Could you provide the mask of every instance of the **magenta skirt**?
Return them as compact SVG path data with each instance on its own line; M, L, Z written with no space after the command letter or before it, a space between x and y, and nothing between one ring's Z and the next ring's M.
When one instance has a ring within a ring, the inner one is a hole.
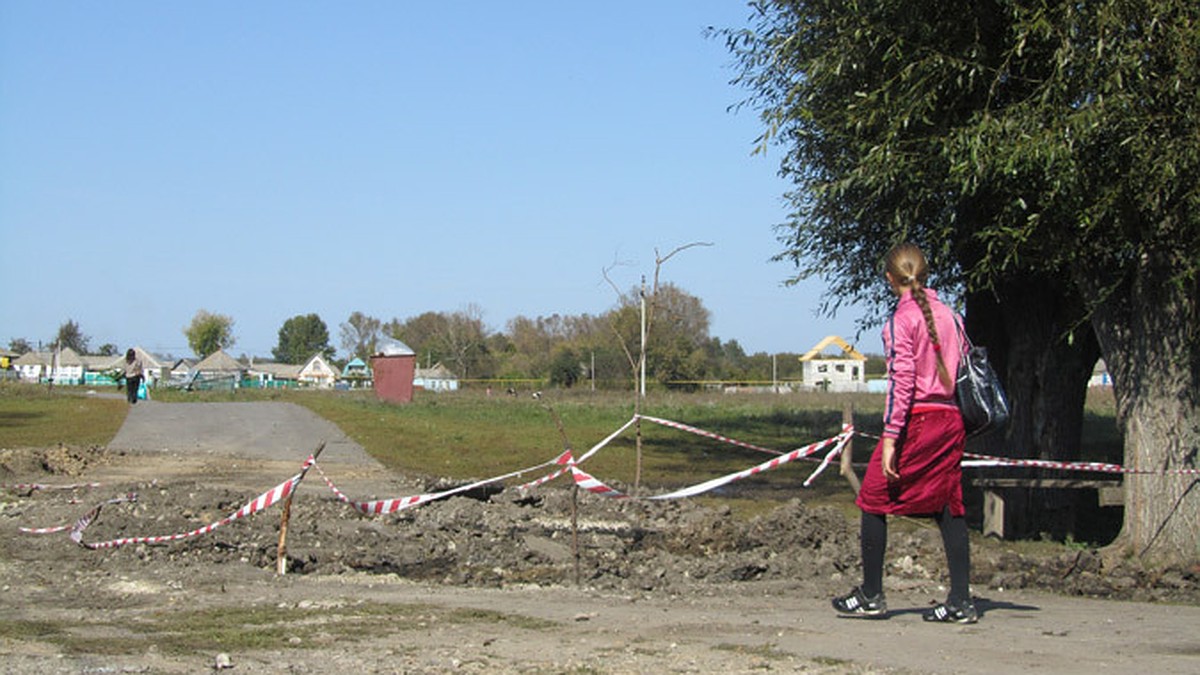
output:
M939 514L948 506L951 516L963 516L965 512L962 494L962 461L965 439L961 416L957 409L949 406L916 404L913 409L906 428L897 442L897 449L900 478L894 481L887 481L882 469L882 441L877 445L870 459L856 503L865 512L875 514L918 515Z

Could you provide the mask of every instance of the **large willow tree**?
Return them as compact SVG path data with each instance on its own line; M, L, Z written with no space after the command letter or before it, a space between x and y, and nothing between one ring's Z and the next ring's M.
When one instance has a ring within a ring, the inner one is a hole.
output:
M1200 113L1198 107L1199 8L1189 0L1018 2L979 0L766 0L754 3L751 29L725 33L742 70L737 80L752 92L747 104L759 110L766 127L762 142L783 147L782 174L794 182L792 218L781 228L782 258L795 261L802 277L820 274L831 282L830 310L843 301L885 303L878 265L884 251L898 240L914 240L930 254L940 285L965 292L969 330L997 354L1018 410L1003 445L1015 454L1065 458L1077 452L1084 381L1099 350L1114 376L1127 467L1143 472L1127 476L1124 544L1148 558L1195 560L1200 554L1200 489L1195 488L1200 426L1196 403L1200 392Z

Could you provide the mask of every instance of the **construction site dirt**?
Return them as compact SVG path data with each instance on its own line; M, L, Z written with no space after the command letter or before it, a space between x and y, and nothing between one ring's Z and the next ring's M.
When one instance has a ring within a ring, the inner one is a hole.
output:
M923 623L921 611L945 597L944 559L936 527L898 527L892 531L885 582L890 613L884 621L836 618L828 599L858 584L857 524L842 511L807 503L802 491L749 521L695 500L614 499L571 490L565 478L525 493L514 486L427 503L383 516L366 516L338 498L314 468L299 484L290 503L283 571L279 562L282 502L235 519L200 535L170 538L225 519L298 472L307 455L323 444L318 467L348 498L361 500L427 494L447 485L435 477L401 477L385 469L336 427L301 407L285 403L139 403L108 447L0 448L0 529L0 671L11 673L191 673L231 667L240 673L442 673L705 673L810 672L815 673L1200 672L1200 569L1152 569L1084 547L1029 550L972 534L972 589L983 617L976 625ZM68 525L110 499L78 537L85 545L154 535L164 540L92 549L75 543L67 530L35 535L21 530Z

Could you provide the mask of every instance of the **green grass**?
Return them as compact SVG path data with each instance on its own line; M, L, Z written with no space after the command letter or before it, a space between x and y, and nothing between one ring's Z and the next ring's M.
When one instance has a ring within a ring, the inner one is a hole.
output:
M377 401L371 391L243 390L232 392L154 391L157 401L286 401L305 406L336 425L383 464L400 473L458 480L489 477L540 464L555 457L567 442L579 456L632 418L635 400L631 392L549 391L540 399L486 394L470 390L447 394L418 393L413 403L402 405ZM645 414L683 423L759 446L784 452L832 436L839 430L844 406L853 405L856 429L868 433L879 432L882 396L824 394L736 395L651 392L643 404ZM0 385L0 447L44 446L56 443L106 445L113 437L127 414L124 401L86 396L80 389ZM769 459L770 455L646 422L642 424L641 489L658 491L695 483L749 467ZM854 513L847 485L833 466L807 490L799 486L816 466L810 462L795 463L739 482L731 490L715 491L700 499L728 505L739 515L751 516L768 509L776 499L801 496L811 501L822 500ZM598 478L628 488L639 479L635 429L631 428L595 455L586 466ZM1113 420L1111 393L1090 394L1083 435L1088 457L1120 457L1120 437ZM873 443L861 438L855 441L855 461L865 462ZM561 434L554 415L562 421Z
M234 393L161 393L156 400L267 400L295 402L331 421L385 465L401 473L461 479L487 477L539 464L555 457L568 442L578 457L633 417L633 395L607 392L547 392L543 398L495 396L469 391L447 394L419 393L411 404L379 403L370 392L272 391L240 390ZM644 414L681 422L770 449L786 451L835 435L840 428L843 403L854 399L858 425L878 428L879 397L859 396L849 398L833 395L738 396L660 393L649 395ZM689 484L769 460L771 455L648 423L642 425L643 452L641 482L647 486L669 487ZM632 484L637 476L636 430L632 427L594 456L587 466L605 479ZM796 466L756 477L753 481L767 487L794 485L812 470L813 464L798 462ZM563 422L561 434L554 414Z
M112 440L125 420L129 406L123 398L102 398L86 395L86 390L76 387L56 387L51 392L46 386L4 382L0 382L0 448L42 447L60 444L71 446L105 445Z

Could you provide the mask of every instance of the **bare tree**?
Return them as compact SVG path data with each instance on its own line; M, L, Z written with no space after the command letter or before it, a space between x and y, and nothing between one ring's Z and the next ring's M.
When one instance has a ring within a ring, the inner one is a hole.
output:
M663 265L680 252L698 246L712 246L710 242L692 242L673 249L664 256L655 248L655 267L650 295L646 296L644 277L639 299L644 308L641 312L640 331L640 339L635 358L634 352L625 336L614 324L613 329L634 374L635 388L635 414L638 418L635 425L636 465L635 469L634 490L639 489L642 464L642 437L640 414L645 392L644 387L646 359L646 343L652 329L659 289L660 276ZM602 273L605 280L620 297L624 297L609 274L612 267L603 268Z

